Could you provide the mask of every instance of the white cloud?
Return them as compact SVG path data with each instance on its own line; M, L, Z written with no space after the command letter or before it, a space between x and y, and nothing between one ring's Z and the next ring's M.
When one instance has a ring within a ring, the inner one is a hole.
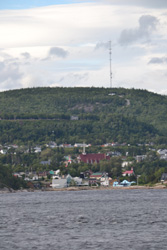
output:
M155 57L151 58L149 62L147 63L150 64L167 64L167 56L163 56L165 57Z
M62 48L58 47L53 47L51 48L50 49L48 55L49 56L45 59L49 59L57 57L62 58L66 58L68 55L70 53Z
M155 31L158 23L158 19L156 17L149 15L144 15L140 17L139 22L139 26L138 28L130 29L126 29L121 32L121 35L119 39L119 43L122 45L126 45L130 43L132 43L138 40L144 39L148 40L153 31Z
M141 6L147 8L167 8L167 1L165 0L98 0L101 2L114 5L122 5L127 6L125 5L132 6Z
M0 62L0 90L3 90L16 88L20 88L22 87L21 80L22 79L24 75L23 72L20 71L19 65L17 61L17 57L16 59L10 57L5 54L5 58L6 57L8 58Z
M29 59L30 58L30 54L28 52L24 52L20 54L26 59Z

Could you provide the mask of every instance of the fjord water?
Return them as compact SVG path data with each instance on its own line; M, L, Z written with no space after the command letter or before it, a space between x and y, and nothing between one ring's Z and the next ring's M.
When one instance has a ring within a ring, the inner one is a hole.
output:
M63 250L80 250L93 249L97 250L120 249L132 249L136 250L140 249L144 250L149 249L167 249L167 190L162 190L147 189L143 190L100 190L74 192L70 191L22 193L0 194L0 250L11 250L16 249L25 250L35 249L42 250L50 250L54 249Z

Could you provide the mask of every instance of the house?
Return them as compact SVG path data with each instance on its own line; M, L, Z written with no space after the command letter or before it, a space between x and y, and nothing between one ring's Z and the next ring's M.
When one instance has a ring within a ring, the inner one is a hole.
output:
M53 176L55 173L52 169L51 171L50 169L49 174Z
M39 180L39 179L38 175L34 175L36 176L33 176L32 180L35 181Z
M68 164L71 164L72 163L72 159L70 155L68 156L64 156L65 160L65 162L64 162L67 168Z
M167 160L167 153L166 155L162 155L160 156L160 160Z
M115 142L112 142L111 145L112 147L119 146L119 143Z
M82 178L76 177L73 178L73 179L75 182L77 186L81 186L82 184Z
M111 143L107 143L101 146L106 147L113 147L118 146L120 145L116 142L117 143L113 142Z
M103 186L109 186L109 181L108 174L105 172L101 173L103 172L96 172L98 173L94 173L90 175L89 181L89 185L96 184L98 185L99 184Z
M18 178L22 178L23 177L19 174L21 173L13 173L13 176Z
M122 164L122 168L126 167L133 164L133 162L131 161L123 161Z
M18 147L18 145L14 144L9 146L12 148L17 149Z
M107 155L103 153L94 154L90 154L82 153L84 154L80 154L78 158L78 162L81 163L79 162L84 162L89 164L98 163L102 160L107 159L105 160L110 160L110 156Z
M140 162L144 160L144 158L145 160L147 156L145 155L137 155L135 158L137 162Z
M25 177L24 180L26 181L30 181L31 179L27 177Z
M101 179L103 175L105 175L105 173L103 174L102 172L95 172L97 173L92 173L90 176L90 178L97 179L95 180L100 180Z
M84 143L76 143L75 142L74 147L81 147L83 148L86 147L90 146Z
M133 167L131 167L131 170L124 171L122 174L122 176L129 176L129 177L134 175Z
M161 177L161 182L163 182L167 181L167 173L163 173Z
M34 149L34 153L41 153L41 147L36 146Z
M131 186L132 183L134 183L134 182L130 182L126 180L124 180L120 183L117 181L116 180L113 184L113 187L127 187Z
M56 175L54 177L53 175L52 181L52 185L51 183L52 188L64 188L69 186L72 179L73 178L69 175L66 176L66 178L61 178L60 176Z
M79 117L77 116L71 116L70 119L73 120L79 120Z
M2 154L7 154L7 150L5 149L1 149L0 152Z
M46 145L47 147L52 148L56 148L57 146L58 145L54 142L52 141L47 144Z
M98 181L96 179L92 178L90 178L89 181L89 186L95 185L98 186Z
M118 181L114 181L113 183L113 187L122 187L119 183Z
M46 171L40 171L42 172L38 172L38 177L40 178L44 177L42 178L47 178L48 172Z
M45 165L50 165L51 164L51 160L47 160L49 161L41 161L40 164Z
M100 180L103 175L103 173L99 172L95 173L92 173L89 178L89 185L96 185L100 184Z
M120 157L122 154L120 152L116 151L110 151L112 152L108 152L108 156L109 155L113 157Z
M127 186L131 186L131 182L127 181L128 180L123 180L120 184L125 187Z
M66 178L62 178L58 176L53 176L52 181L52 185L51 183L52 188L62 188L67 187L67 179Z
M167 160L167 149L160 149L156 152L158 153L161 160Z
M164 155L167 154L167 149L160 149L156 152L160 155Z
M66 144L60 144L59 147L62 148L73 148L73 145L65 143Z
M106 176L102 176L100 180L101 187L102 186L109 186L109 179L107 175Z
M66 148L71 148L74 147L70 144L63 144L63 147Z
M80 174L80 178L84 179L88 179L90 176L91 175L94 173L90 170L86 170L88 171L82 172Z

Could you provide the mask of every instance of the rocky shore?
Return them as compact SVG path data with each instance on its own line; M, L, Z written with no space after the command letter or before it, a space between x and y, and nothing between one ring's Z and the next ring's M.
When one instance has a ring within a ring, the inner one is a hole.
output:
M111 186L107 187L75 187L59 188L55 189L51 188L33 189L24 189L16 190L10 189L6 187L0 189L0 194L12 193L25 192L36 192L53 191L73 191L90 190L124 190L142 189L167 189L167 186L163 184L156 184L152 186L144 185L146 186L140 186L134 185L136 186L122 187L115 187Z

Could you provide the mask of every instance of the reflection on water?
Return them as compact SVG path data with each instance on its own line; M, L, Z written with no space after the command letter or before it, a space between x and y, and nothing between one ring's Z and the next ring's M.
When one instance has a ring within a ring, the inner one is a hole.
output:
M26 250L32 249L47 250L57 249L80 250L93 249L97 250L120 249L143 249L167 249L167 190L105 190L101 191L58 192L17 193L11 194L0 194L0 250L4 249L11 250L15 249Z

